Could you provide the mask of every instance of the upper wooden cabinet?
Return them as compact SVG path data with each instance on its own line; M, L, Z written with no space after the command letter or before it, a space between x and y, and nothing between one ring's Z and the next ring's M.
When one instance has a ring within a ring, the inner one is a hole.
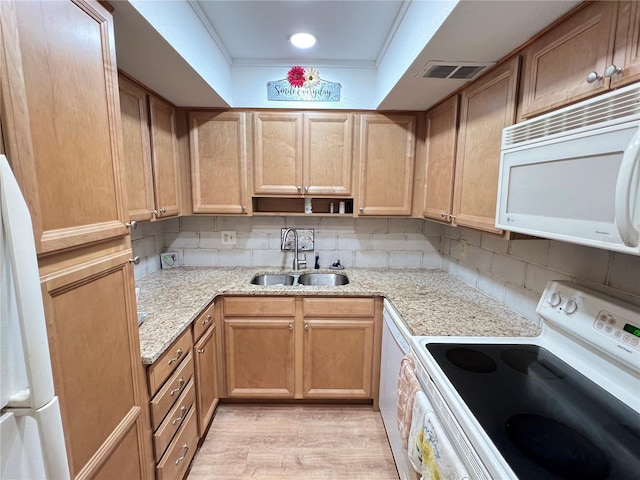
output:
M446 222L451 222L453 210L453 199L457 128L459 96L455 95L427 113L427 131L424 204L423 215L428 218Z
M178 215L180 211L179 162L176 127L176 111L171 105L150 94L149 97L150 127L151 148L156 212L157 217L166 217Z
M29 205L36 241L36 250L40 255L128 234L120 129L113 25L112 18L98 2L80 0L76 2L0 2L0 16L2 20L0 61L2 65L2 124L7 156Z
M517 87L520 57L516 57L495 69L463 90L461 98L460 121L457 143L454 195L454 220L455 224L498 233L502 231L495 228L495 217L502 130L515 122Z
M614 44L617 3L600 1L591 4L548 32L524 50L524 86L521 117L527 118L591 96L605 91L611 86L611 76L605 76L605 71L612 62L614 55ZM619 32L621 52L615 56L625 57L626 46L632 47L633 38L626 34L635 27L636 59L629 58L630 63L636 62L635 72L637 75L637 34L638 24L636 15L635 24L627 27L625 32ZM617 75L624 77L625 59L621 59L618 66L623 68L623 75ZM637 9L637 5L629 5L626 10Z
M353 113L298 113L258 112L254 115L254 194L279 195L349 196L352 191L352 153Z
M200 213L247 214L247 135L246 120L247 112L207 112L189 112L191 173L192 181L193 213Z
M388 115L371 113L360 115L360 131L358 160L360 167L360 174L358 198L358 215L378 215L383 216L410 215L412 207L414 166L415 160L415 137L416 119L414 115Z
M124 157L125 161L127 196L129 208L129 219L139 221L174 216L180 214L179 168L179 159L176 128L176 113L174 108L169 104L152 95L139 85L120 75L119 80L120 104Z
M618 3L618 16L614 48L613 66L622 69L611 77L611 86L616 87L624 85L640 80L640 4L636 1L623 1Z

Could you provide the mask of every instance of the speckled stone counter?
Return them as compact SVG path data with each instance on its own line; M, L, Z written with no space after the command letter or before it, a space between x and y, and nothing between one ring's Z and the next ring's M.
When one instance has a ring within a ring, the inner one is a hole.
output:
M537 336L540 332L540 327L477 290L443 271L429 270L348 269L338 273L345 273L350 279L349 285L333 287L301 286L257 286L249 283L256 273L291 273L283 270L252 268L182 267L155 272L137 281L140 292L137 309L148 314L140 328L141 355L143 363L151 365L215 297L221 295L320 295L343 296L384 296L391 302L413 335L472 336ZM328 272L328 270L306 270L306 272Z

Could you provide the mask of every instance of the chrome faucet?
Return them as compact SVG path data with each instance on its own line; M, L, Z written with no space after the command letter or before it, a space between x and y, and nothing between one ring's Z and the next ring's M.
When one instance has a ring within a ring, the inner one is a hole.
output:
M283 248L286 243L286 239L290 232L294 232L294 251L293 266L293 270L296 271L307 266L306 256L305 254L305 259L299 259L298 244L298 231L294 228L287 228L284 233L283 238Z

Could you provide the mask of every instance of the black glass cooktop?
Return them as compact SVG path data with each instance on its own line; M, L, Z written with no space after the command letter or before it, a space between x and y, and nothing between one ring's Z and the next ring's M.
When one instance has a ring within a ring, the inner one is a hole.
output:
M521 479L637 480L640 476L640 415L622 402L543 348L531 345L461 344L427 343L427 348L515 473Z

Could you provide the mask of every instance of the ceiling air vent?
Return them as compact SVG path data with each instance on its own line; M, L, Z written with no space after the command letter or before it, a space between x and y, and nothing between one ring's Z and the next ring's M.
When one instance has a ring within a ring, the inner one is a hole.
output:
M471 80L477 76L495 63L460 62L430 61L423 68L419 74L424 78L454 79L461 80Z

